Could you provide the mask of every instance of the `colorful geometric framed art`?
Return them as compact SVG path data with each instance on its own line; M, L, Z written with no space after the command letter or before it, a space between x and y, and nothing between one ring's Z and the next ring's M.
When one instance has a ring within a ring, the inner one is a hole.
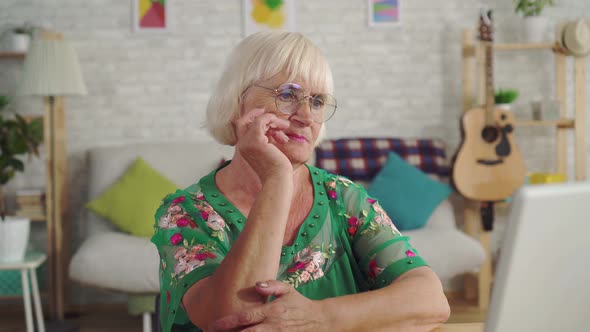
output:
M132 0L133 5L132 10L133 21L134 27L134 31L163 31L169 28L170 22L168 3L172 0Z
M244 29L244 37L256 32L263 30L270 30L275 29L280 30L295 31L295 0L243 0L242 5Z
M401 22L400 19L401 10L400 8L400 4L403 0L368 0L368 17L370 26L386 26L397 25Z

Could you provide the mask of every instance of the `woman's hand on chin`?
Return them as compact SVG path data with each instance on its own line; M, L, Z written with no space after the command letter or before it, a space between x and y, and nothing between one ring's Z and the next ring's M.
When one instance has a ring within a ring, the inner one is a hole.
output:
M262 183L270 177L278 175L282 176L288 174L292 171L292 166L290 161L285 154L276 147L273 143L274 140L279 144L287 143L289 139L283 131L289 127L289 121L279 118L274 114L270 113L266 113L264 109L255 109L245 113L245 114L233 122L236 127L237 141L236 148L240 154L250 165L258 175Z
M239 331L250 332L283 331L329 331L323 311L320 302L311 300L305 297L295 290L291 285L275 280L269 280L269 281L257 283L255 288L258 293L266 297L273 296L277 298L274 301L240 312L224 317L212 323L208 331L213 332L220 332Z

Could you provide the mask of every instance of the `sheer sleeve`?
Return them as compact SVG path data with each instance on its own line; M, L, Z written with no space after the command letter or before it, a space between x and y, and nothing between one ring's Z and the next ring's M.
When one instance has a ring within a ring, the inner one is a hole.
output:
M356 258L365 279L372 289L380 288L388 285L399 276L412 269L421 266L427 266L426 262L420 257L418 251L410 245L408 237L404 236L398 231L393 222L379 204L377 200L369 196L364 188L344 178L339 178L341 195L345 211L344 216L348 235Z
M229 249L229 229L222 218L207 204L201 192L192 193L186 190L177 190L174 194L168 195L157 210L155 216L155 234L151 240L157 247L160 257L160 318L165 332L171 331L172 327L191 326L188 317L180 305L182 297L188 288L198 281L211 275L224 258Z

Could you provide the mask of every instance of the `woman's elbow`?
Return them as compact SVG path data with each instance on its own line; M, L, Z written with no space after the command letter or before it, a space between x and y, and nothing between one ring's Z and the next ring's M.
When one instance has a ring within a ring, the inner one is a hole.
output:
M427 312L428 310L429 321L435 324L439 325L446 322L449 318L451 314L450 306L442 288L443 287L434 287L434 288L429 297L428 303L429 303Z
M446 297L442 291L440 297L439 295L438 303L434 312L435 321L439 323L443 323L445 322L450 318L451 312L450 306Z

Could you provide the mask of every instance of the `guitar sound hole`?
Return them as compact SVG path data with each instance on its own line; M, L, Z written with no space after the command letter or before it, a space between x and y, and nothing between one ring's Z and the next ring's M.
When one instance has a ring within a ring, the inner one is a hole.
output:
M482 137L484 141L488 143L492 143L496 141L498 139L499 135L499 131L497 127L490 126L486 126L482 131Z

